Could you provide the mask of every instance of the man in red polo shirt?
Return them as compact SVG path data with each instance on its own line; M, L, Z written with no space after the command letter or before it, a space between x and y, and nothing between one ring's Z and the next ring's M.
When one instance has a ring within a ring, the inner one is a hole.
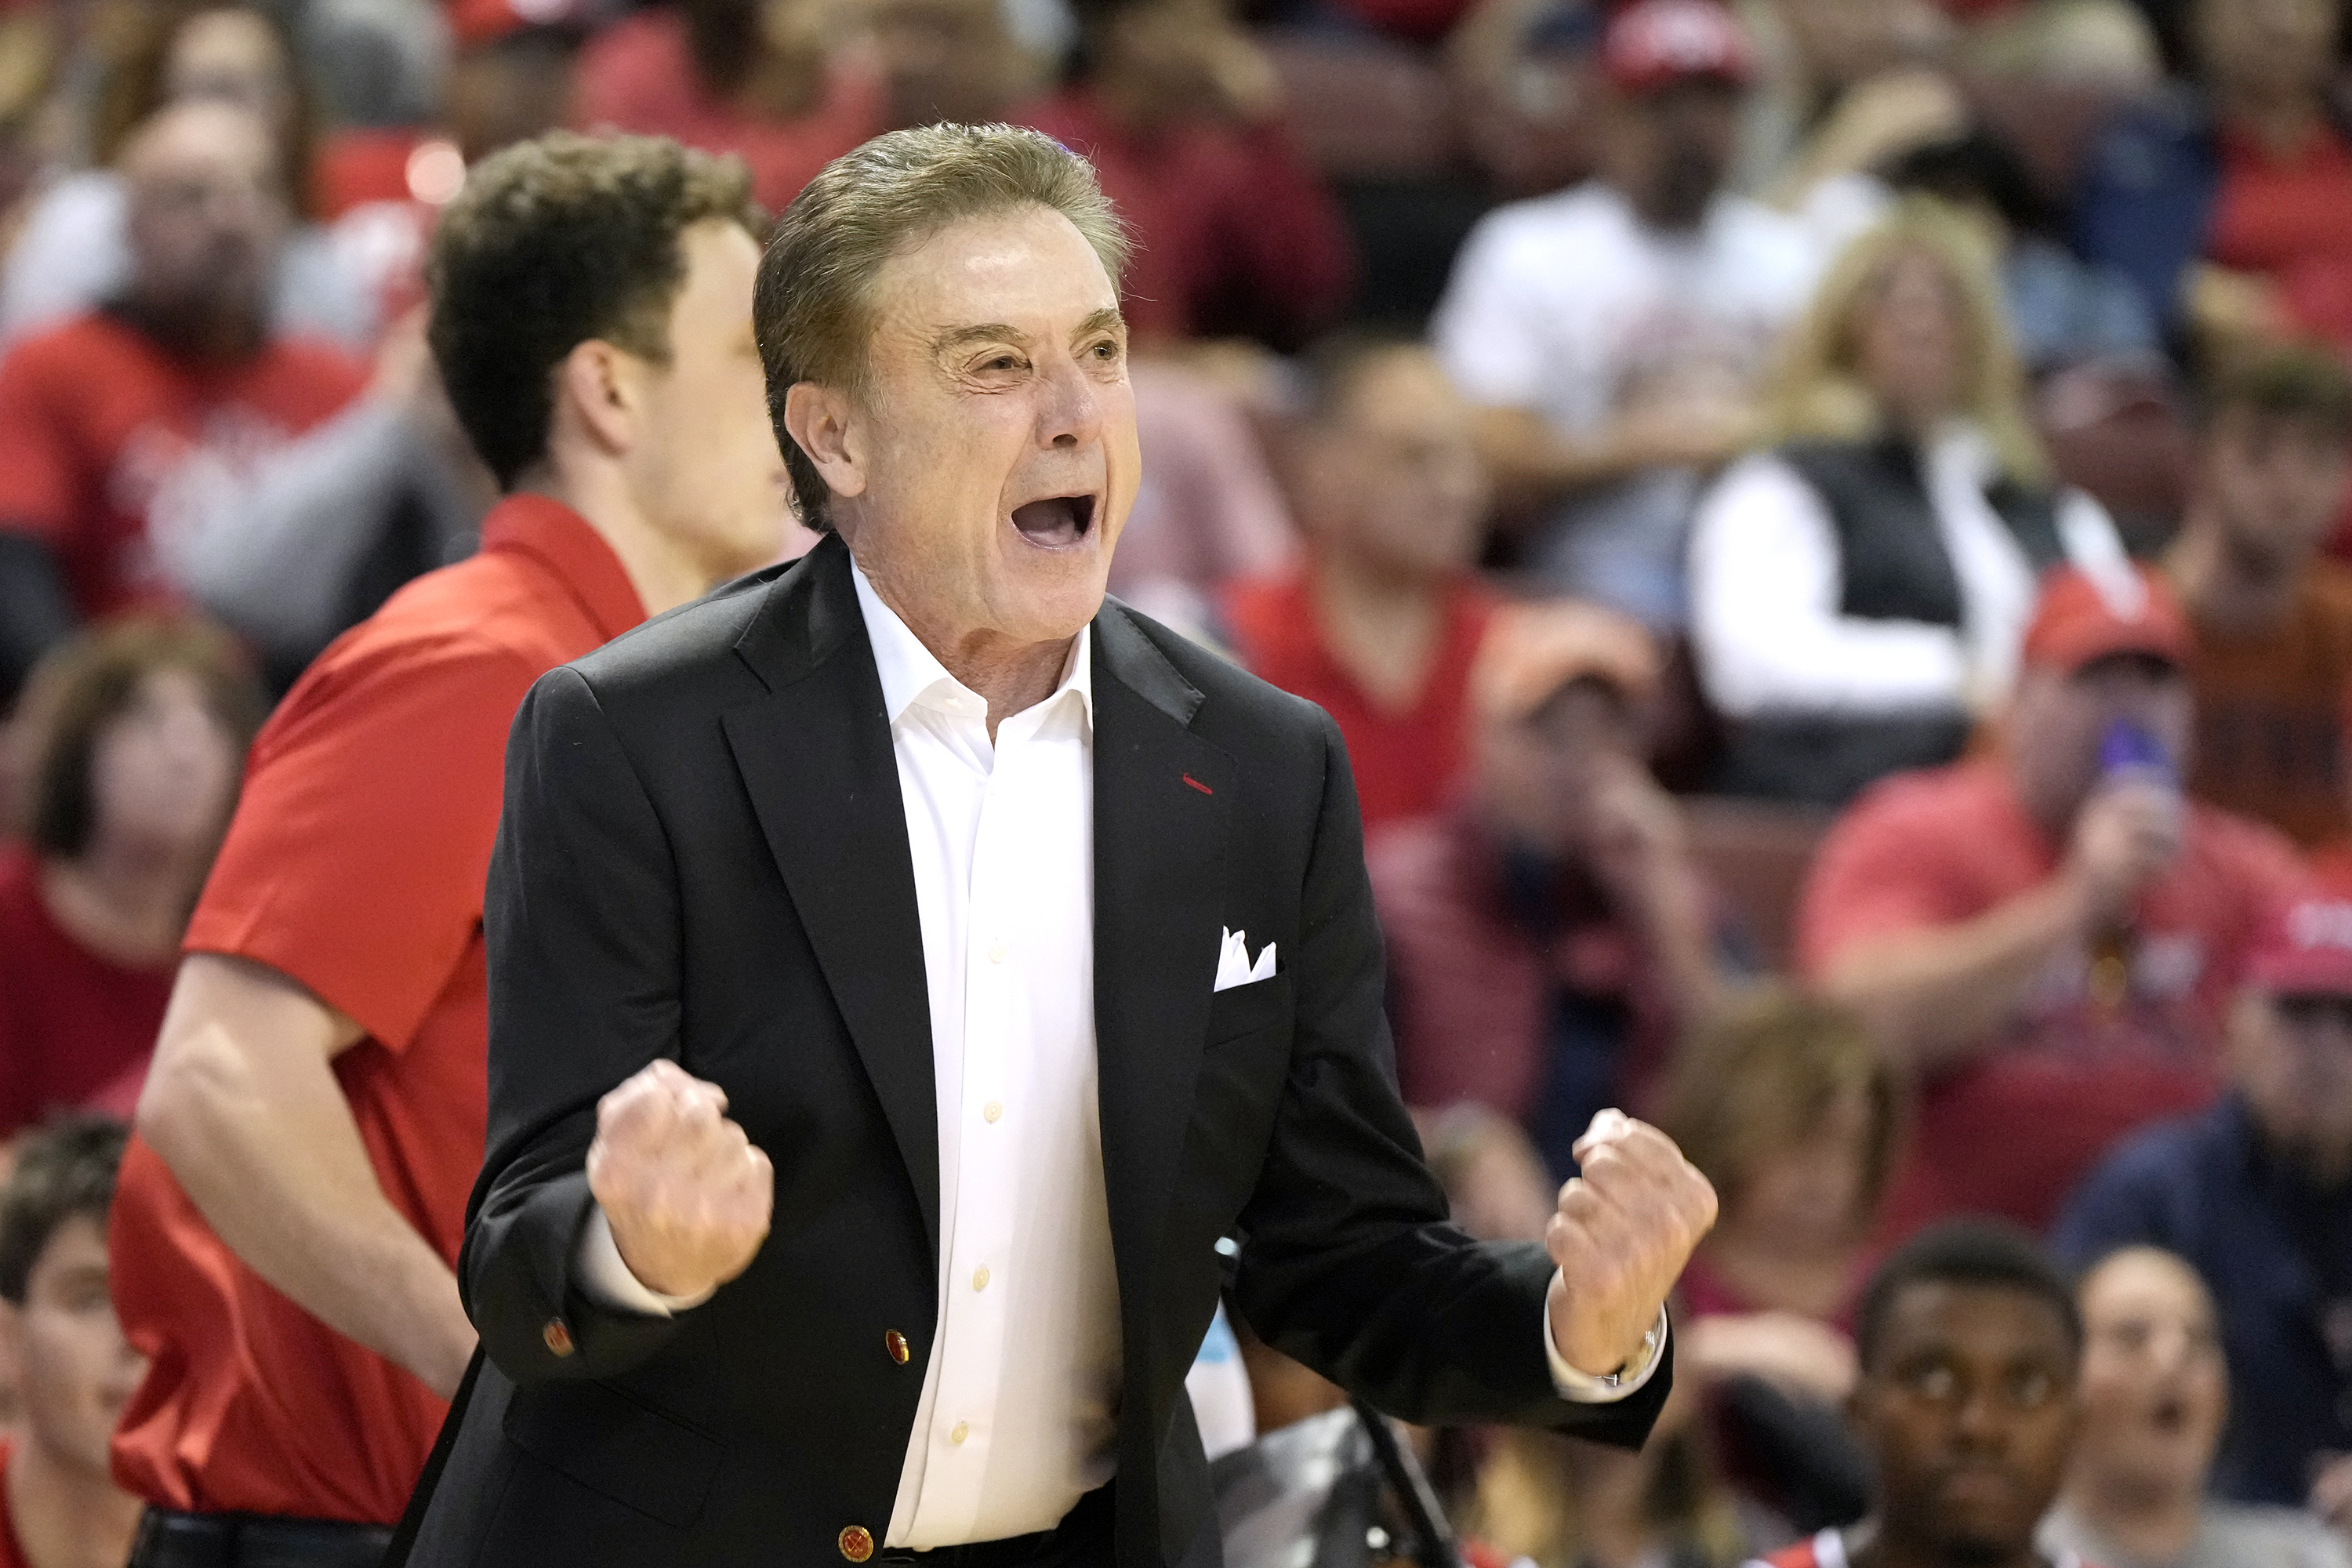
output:
M430 265L435 356L466 430L509 494L486 522L480 555L415 582L322 655L257 740L239 811L196 913L123 1175L112 1233L114 1289L128 1335L153 1363L114 1441L117 1477L151 1503L133 1563L373 1562L402 1511L475 1343L451 1273L485 1137L486 973L479 917L510 718L535 678L781 552L788 513L750 319L758 251L741 166L649 139L597 142L563 134L509 150L478 167L441 220Z
M1990 1213L2041 1230L2087 1167L2118 1137L2150 1120L2202 1108L2219 1089L2223 1015L2269 909L2297 888L2303 872L2292 847L2274 830L2183 797L2178 779L2188 756L2194 709L2185 672L2193 634L2168 586L2153 572L2118 567L2111 583L2061 568L2045 590L2032 625L1999 755L1893 777L1864 795L1824 840L1801 901L1799 942L1805 972L1866 1015L1921 1089L1911 1151L1890 1195L1886 1225L1899 1234L1946 1214Z
M1427 349L1411 341L1350 333L1331 340L1307 357L1313 391L1296 451L1297 514L1307 542L1304 563L1282 574L1244 583L1228 591L1223 615L1235 650L1253 674L1326 709L1342 730L1367 828L1439 810L1460 782L1468 743L1466 698L1469 668L1496 600L1472 574L1486 521L1489 487L1472 437L1472 412Z

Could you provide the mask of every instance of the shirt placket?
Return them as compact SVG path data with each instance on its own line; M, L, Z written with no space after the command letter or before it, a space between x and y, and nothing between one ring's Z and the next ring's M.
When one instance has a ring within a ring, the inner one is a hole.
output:
M951 1352L932 1426L932 1473L949 1483L939 1501L960 1532L978 1519L993 1436L993 1415L1008 1343L1012 1218L1018 1194L1005 1095L1009 1052L1020 1047L1022 958L1017 905L1020 868L1017 818L1020 747L1010 721L1000 728L995 754L983 790L973 847L966 931L962 1090L960 1112L959 1198L949 1290Z

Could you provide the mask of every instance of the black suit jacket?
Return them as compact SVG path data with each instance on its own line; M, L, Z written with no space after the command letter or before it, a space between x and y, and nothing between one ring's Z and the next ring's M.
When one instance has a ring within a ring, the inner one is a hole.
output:
M490 961L489 1150L469 1216L460 1283L488 1356L411 1558L432 1568L841 1563L845 1527L886 1531L935 1330L939 1179L932 1046L914 882L885 704L843 544L829 536L801 564L742 582L542 678L517 716L487 910ZM1397 1415L1417 1420L1531 1422L1638 1443L1666 1393L1665 1375L1621 1406L1576 1406L1554 1395L1539 1335L1549 1265L1540 1247L1475 1245L1451 1226L1394 1088L1381 959L1346 754L1330 720L1113 602L1094 621L1096 991L1101 1135L1124 1343L1115 1529L1121 1568L1219 1562L1201 1445L1182 1382L1219 1298L1219 1238L1245 1235L1235 1300L1267 1342ZM592 1200L582 1168L599 1097L659 1056L725 1088L732 1114L776 1166L774 1227L750 1269L701 1307L662 1321L604 1309L584 1296L572 1260ZM1277 943L1284 968L1273 980L1212 994L1223 926Z

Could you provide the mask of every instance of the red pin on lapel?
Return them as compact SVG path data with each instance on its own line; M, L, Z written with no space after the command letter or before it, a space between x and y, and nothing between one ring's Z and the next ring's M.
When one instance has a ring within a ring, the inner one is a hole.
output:
M1188 785L1205 795L1213 795L1213 790L1188 773L1184 773L1181 780Z

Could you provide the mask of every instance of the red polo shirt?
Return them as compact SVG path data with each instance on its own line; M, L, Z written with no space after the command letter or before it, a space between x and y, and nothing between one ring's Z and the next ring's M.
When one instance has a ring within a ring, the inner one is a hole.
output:
M1467 748L1468 670L1497 599L1467 576L1445 589L1443 620L1428 671L1410 705L1398 710L1380 704L1341 667L1329 649L1302 568L1277 577L1241 584L1228 593L1223 609L1235 651L1252 674L1325 709L1340 729L1355 777L1365 827L1437 812L1445 805L1463 773Z
M480 910L501 799L503 759L511 717L534 679L639 623L644 610L618 559L583 519L544 497L516 496L489 514L476 557L418 579L328 649L299 682L257 739L234 824L186 934L187 950L246 957L290 976L364 1027L367 1037L335 1058L337 1074L385 1196L454 1268L486 1133L486 969ZM128 1338L153 1363L115 1434L117 1481L161 1507L392 1524L401 1515L446 1405L408 1373L330 1330L263 1281L215 1237L155 1152L135 1139L122 1164L110 1238L114 1298Z

